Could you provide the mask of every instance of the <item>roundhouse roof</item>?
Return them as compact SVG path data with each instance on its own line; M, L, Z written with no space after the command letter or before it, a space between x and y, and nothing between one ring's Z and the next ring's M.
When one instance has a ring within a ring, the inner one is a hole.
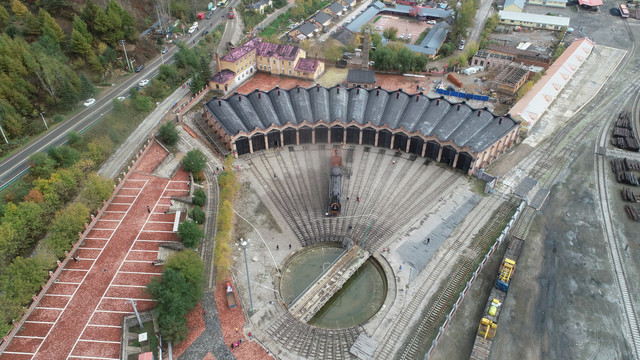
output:
M247 134L256 129L263 130L272 125L283 126L288 123L299 124L305 121L312 123L323 121L330 123L335 121L345 124L353 122L362 125L387 126L392 129L403 129L410 133L419 132L426 137L434 136L443 142L451 141L460 147L467 147L477 153L485 150L519 125L516 121L507 116L497 116L487 110L473 108L465 103L452 103L442 98L430 98L422 94L409 94L401 90L390 91L382 89L343 88L337 87L328 88L317 86L309 88L296 87L286 90L277 88L266 92L257 90L247 95L235 94L226 99L212 99L205 106L229 135L234 136L243 133Z

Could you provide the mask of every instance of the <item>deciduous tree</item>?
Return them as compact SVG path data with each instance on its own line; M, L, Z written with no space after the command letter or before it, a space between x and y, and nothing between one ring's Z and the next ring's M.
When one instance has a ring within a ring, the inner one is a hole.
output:
M158 138L164 143L170 146L174 145L178 142L179 138L179 134L175 127L175 125L171 122L167 122L160 127L158 131Z
M200 240L204 237L204 233L196 223L190 220L186 220L181 223L178 228L178 235L182 240L184 245L189 248L193 248L197 247Z
M190 172L195 174L203 171L206 165L207 159L205 155L198 149L195 149L190 151L186 154L182 160L182 164L186 170Z

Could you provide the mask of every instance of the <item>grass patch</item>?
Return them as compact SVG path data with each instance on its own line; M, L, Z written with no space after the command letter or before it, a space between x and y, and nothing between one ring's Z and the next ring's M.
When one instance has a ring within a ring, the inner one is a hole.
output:
M158 351L157 351L159 343L158 339L154 332L153 324L152 320L147 322L143 323L144 328L142 329L137 325L128 329L132 333L139 334L147 332L148 339L149 351L152 351L155 359L159 358L158 357ZM140 347L140 344L137 339L130 339L128 346ZM138 354L132 354L127 358L130 360L138 360Z
M375 23L380 20L382 16L377 16L375 20L372 22Z
M430 30L430 28L428 28L424 30L416 40L415 44L420 44L424 39L426 37Z

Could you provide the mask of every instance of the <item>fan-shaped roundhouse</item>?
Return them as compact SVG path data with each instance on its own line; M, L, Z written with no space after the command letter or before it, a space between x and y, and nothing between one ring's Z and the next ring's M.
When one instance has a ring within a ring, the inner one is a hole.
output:
M330 88L318 86L307 88L297 87L287 90L276 88L267 92L258 90L246 95L236 93L226 99L215 98L205 104L204 117L208 124L223 141L225 146L237 156L263 150L298 144L335 143L371 145L406 152L441 162L470 174L476 169L484 167L507 149L514 145L519 134L520 124L508 116L497 116L486 109L474 109L464 102L452 103L443 98L430 98L423 94L409 94L401 90L391 91L381 89L345 88L338 86Z

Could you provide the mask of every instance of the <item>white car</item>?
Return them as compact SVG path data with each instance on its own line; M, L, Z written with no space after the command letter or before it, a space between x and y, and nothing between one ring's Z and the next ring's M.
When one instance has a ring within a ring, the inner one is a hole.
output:
M126 100L126 97L122 96L121 96L117 97L118 102L119 101L123 101Z
M94 104L96 100L93 98L89 98L91 99L88 99L84 102L84 106L87 107L88 107Z
M196 27L191 27L188 31L189 34L192 34L196 29Z
M426 24L435 25L436 23L436 21L434 20L430 20L426 22L428 23Z
M405 34L401 34L399 37L401 38L399 39L404 39L405 38Z
M194 22L192 26L192 27L196 27L200 24L198 22Z
M147 79L142 79L144 80L140 81L138 85L142 87L146 86L149 82L149 80Z
M412 34L408 34L408 39L411 39L412 38Z

